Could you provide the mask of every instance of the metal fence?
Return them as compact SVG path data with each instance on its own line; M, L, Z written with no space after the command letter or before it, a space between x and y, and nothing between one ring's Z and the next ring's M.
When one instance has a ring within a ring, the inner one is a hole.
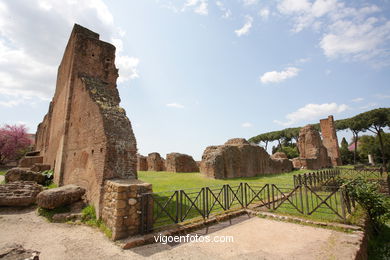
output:
M322 170L310 173L301 174L295 175L293 175L294 186L305 185L313 187L319 187L329 185L330 182L335 179L335 177L339 176L341 172L340 169L329 169L327 170Z
M217 187L204 187L200 189L176 190L178 191L155 193L147 193L141 195L141 232L143 233L168 227L182 222L207 219L216 214L226 211L244 208L256 208L263 210L306 215L312 215L319 214L327 216L328 214L333 219L346 220L347 214L352 212L354 204L343 187L324 187L315 189L311 186L305 184L290 186L283 186L272 184L263 184L259 185L244 183L237 185L225 185Z
M384 177L384 173L382 168L359 168L355 169L349 168L337 168L340 172L341 177L348 178L354 178L359 177L370 180L376 180L381 179Z

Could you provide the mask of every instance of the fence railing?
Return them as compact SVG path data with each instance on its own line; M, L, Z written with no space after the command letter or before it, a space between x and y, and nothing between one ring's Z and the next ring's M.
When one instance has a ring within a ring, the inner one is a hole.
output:
M154 193L146 193L141 195L141 232L144 233L159 229L182 222L199 219L205 220L216 214L226 211L250 207L257 208L261 210L270 210L282 213L289 213L307 215L317 215L334 220L346 220L348 213L351 214L354 207L354 203L349 197L346 191L341 187L329 187L315 188L306 184L290 186L283 186L272 184L265 184L259 185L244 183L237 185L230 185L226 184L221 187L204 187L200 189L179 190L170 192Z
M382 168L359 168L355 169L349 168L338 168L336 169L340 171L340 175L345 178L350 178L361 177L365 179L382 179L384 175L383 176L384 173Z
M318 187L326 185L328 185L331 180L334 180L335 177L340 175L340 170L338 169L329 169L327 170L322 170L314 172L295 175L293 175L294 186L305 185L313 187Z

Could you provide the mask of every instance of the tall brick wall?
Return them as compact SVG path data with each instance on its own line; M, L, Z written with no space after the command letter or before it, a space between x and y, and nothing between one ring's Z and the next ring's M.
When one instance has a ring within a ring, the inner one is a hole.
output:
M338 166L342 165L341 158L336 130L333 116L328 116L328 118L326 119L321 119L320 122L321 131L323 139L323 145L327 148L328 154L328 155L331 159L332 165L334 166Z
M131 125L124 110L119 105L120 99L116 84L118 72L115 66L115 46L99 40L99 35L76 24L72 32L61 63L58 70L56 90L48 112L43 121L38 127L36 138L36 148L44 158L44 163L49 164L54 168L54 181L59 185L76 184L86 188L88 201L94 205L99 216L101 215L105 180L116 178L129 179L137 179L136 164L136 142Z

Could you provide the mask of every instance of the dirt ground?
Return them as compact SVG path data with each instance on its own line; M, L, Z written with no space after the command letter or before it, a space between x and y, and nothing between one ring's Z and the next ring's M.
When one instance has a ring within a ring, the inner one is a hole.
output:
M0 208L0 247L8 243L21 243L24 248L36 250L41 252L40 259L46 260L65 259L142 259L146 258L157 259L298 259L351 259L357 248L358 237L353 234L283 222L275 221L254 217L232 225L209 234L211 238L218 236L233 236L234 242L218 243L185 243L174 245L152 244L129 250L123 250L109 240L98 230L87 226L55 223L49 223L44 218L37 216L34 208L18 210L7 208Z

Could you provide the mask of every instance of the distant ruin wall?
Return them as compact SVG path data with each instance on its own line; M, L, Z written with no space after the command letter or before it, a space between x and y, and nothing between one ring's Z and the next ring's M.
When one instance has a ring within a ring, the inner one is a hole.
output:
M192 156L186 154L176 153L168 153L166 159L166 171L171 172L183 172L181 173L190 172L199 172L199 168L196 163Z
M147 170L150 171L164 171L166 170L165 166L165 162L164 158L161 157L159 153L155 152L151 153L149 153L147 157Z
M116 87L116 80L118 76L118 71L115 66L115 46L99 40L99 35L76 24L72 32L61 63L58 70L56 90L48 112L43 121L38 127L35 146L43 158L43 162L51 165L54 170L54 180L57 185L76 184L82 186L87 190L86 196L89 202L94 205L100 215L103 197L103 187L105 179L120 178L126 179L137 178L136 165L137 161L136 154L136 142L130 122L123 108L119 107L120 100L118 91Z
M261 147L257 145L250 144L244 139L236 138L228 141L223 145L207 147L204 151L200 165L200 172L209 177L219 179L243 177L252 177L265 174L270 174L292 171L292 165L291 160L279 158L271 158L269 154Z
M327 149L328 155L331 159L332 165L334 166L338 166L342 165L341 158L336 130L333 116L328 116L328 118L326 119L321 119L320 122L321 131L323 139L323 144Z
M332 166L327 150L323 144L319 133L314 128L312 125L308 125L300 129L298 141L298 145L300 154L300 157L293 159L294 168L303 168L315 170L325 168L331 167Z

